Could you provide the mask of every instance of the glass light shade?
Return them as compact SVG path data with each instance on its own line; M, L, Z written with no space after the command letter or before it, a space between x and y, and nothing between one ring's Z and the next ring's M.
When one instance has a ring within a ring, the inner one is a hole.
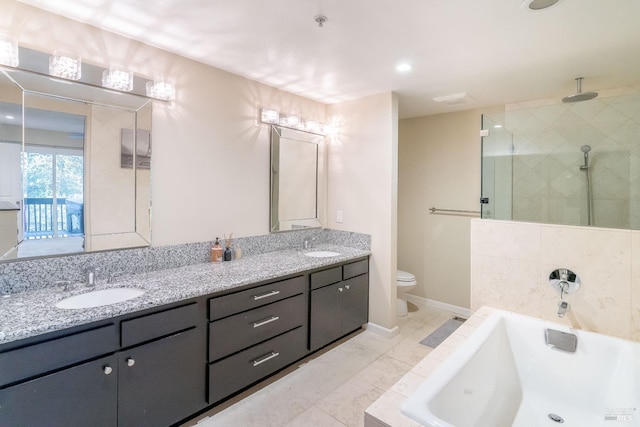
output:
M261 122L269 124L277 124L279 121L280 115L278 111L269 109L262 109L261 112Z
M321 127L322 128L321 133L327 136L331 136L332 135L336 132L334 127L330 124L322 124Z
M0 33L0 64L12 67L17 67L19 63L19 48L18 43L16 38L6 35Z
M312 133L316 133L318 134L322 133L322 125L317 121L312 121L314 120L310 121L305 122L305 130Z
M169 101L175 99L175 88L173 84L167 82L155 80L146 83L146 92L147 96L161 100Z
M55 51L49 60L49 74L53 76L71 80L79 80L81 77L81 58L72 56L72 55Z
M109 70L104 70L102 77L102 83L103 87L121 91L126 92L130 92L133 88L133 73L126 71L114 68L110 68Z
M300 122L300 117L295 115L291 115L285 118L284 119L284 126L290 127L292 128L296 128L299 126Z

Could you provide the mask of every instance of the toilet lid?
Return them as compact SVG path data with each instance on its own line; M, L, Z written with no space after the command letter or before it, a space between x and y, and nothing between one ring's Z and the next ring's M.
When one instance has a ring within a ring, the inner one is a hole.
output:
M415 276L412 274L404 271L398 270L397 271L397 281L406 282L410 282L415 280Z

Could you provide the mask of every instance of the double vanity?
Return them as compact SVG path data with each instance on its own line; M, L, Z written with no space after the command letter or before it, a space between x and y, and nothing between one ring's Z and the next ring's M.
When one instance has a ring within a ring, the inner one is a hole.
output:
M322 250L307 254L299 250L283 250L258 254L235 261L218 264L198 264L122 277L117 283L104 283L93 288L78 285L63 289L52 287L7 295L0 299L0 425L51 426L169 426L186 419L361 327L368 320L369 251L334 245L323 245ZM105 294L111 303L94 307Z

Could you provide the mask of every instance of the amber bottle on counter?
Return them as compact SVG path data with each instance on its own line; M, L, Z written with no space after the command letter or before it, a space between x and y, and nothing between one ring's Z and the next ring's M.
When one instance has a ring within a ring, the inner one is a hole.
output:
M217 236L214 244L211 249L211 261L215 263L218 263L223 261L223 249L221 245L220 244L219 239Z

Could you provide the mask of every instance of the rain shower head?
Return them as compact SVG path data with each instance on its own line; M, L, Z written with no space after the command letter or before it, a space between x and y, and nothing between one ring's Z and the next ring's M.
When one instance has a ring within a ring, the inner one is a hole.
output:
M584 145L579 149L585 154L591 151L591 146L589 145Z
M562 100L563 103L572 103L590 100L596 98L599 94L596 92L582 92L582 84L583 76L575 79L577 83L577 93L564 97Z

